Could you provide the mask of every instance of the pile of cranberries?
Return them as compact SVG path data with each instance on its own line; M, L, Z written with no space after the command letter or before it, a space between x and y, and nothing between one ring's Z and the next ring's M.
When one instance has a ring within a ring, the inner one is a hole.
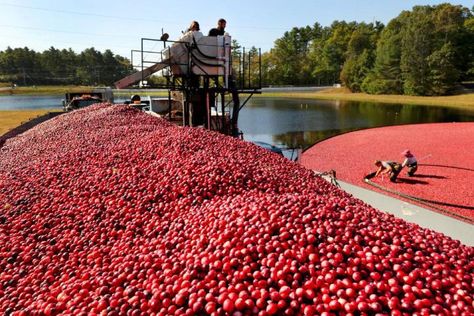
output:
M335 187L298 165L254 145L202 129L178 127L125 106L99 104L54 118L6 142L0 150L0 314L25 315L303 315L422 315L435 314L472 315L474 311L474 249L436 232L424 229L374 209Z

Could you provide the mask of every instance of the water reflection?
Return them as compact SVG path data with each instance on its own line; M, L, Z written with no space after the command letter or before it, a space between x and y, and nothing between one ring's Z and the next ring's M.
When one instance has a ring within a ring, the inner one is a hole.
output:
M43 109L58 109L62 108L62 99L64 99L64 95L15 95L11 96L0 96L0 110L20 110Z
M306 149L315 143L326 138L346 132L366 128L404 124L439 122L449 122L474 121L474 111L429 106L394 104L381 104L369 102L335 101L304 99L268 98L253 98L243 109L239 118L240 127L244 134L244 138L248 140L258 140L285 147Z

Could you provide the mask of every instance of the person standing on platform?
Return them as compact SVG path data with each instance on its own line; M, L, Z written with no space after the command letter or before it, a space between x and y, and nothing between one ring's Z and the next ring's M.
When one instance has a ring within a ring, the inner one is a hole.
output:
M187 42L191 43L194 41L198 41L203 35L201 31L200 33L200 27L198 22L196 21L192 21L189 27L186 31L178 40L178 41L183 42Z
M221 36L225 35L226 20L222 18L218 20L218 24L216 28L213 28L209 31L208 36Z

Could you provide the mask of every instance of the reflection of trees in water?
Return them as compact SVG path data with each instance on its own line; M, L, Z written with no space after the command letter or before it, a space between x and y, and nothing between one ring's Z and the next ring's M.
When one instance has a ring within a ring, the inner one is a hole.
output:
M474 116L472 111L466 111L455 109L432 106L425 106L405 104L380 104L369 102L341 101L336 102L332 101L325 101L322 103L312 100L313 103L306 101L294 109L298 112L304 103L304 111L316 111L323 113L326 118L318 123L314 120L314 125L307 121L304 126L295 124L292 128L310 128L315 130L307 131L296 131L277 134L273 134L273 142L289 148L299 148L306 149L320 141L336 135L342 134L346 132L368 128L407 124L464 121L470 121L474 120ZM269 100L270 104L276 103L275 100ZM287 105L283 102L283 106Z
M369 124L368 127L383 126L398 124L406 124L427 123L442 122L461 121L470 120L459 109L455 109L432 106L424 106L408 104L375 104L371 102L353 102L349 101L349 106L340 107L340 113L342 118L347 117L348 119L359 116L365 118ZM471 120L472 118L472 111L471 114Z
M290 148L302 148L303 150L308 148L320 141L330 137L354 130L355 129L342 129L344 130L336 129L331 130L317 131L311 131L291 132L283 134L274 135L273 138L274 143L281 144L285 147Z

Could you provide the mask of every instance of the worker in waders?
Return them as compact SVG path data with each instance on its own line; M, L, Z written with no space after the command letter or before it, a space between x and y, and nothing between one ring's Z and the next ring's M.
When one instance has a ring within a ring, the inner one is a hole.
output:
M408 176L412 177L417 170L417 159L408 149L403 152L402 151L402 156L406 157L405 158L404 162L402 164L402 168L406 166L408 170L407 173Z
M402 165L396 162L390 161L384 161L376 160L375 162L375 166L379 167L378 168L377 172L375 173L374 177L376 177L380 174L388 174L391 182L396 182L396 180L398 176L402 169Z

